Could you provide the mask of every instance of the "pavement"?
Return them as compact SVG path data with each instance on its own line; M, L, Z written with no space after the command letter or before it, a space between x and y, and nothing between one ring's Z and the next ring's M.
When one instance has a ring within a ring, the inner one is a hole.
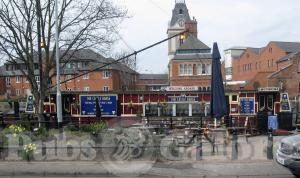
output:
M104 153L103 159L97 159L89 161L80 161L76 160L62 161L34 161L30 162L20 161L0 161L0 177L48 177L58 177L62 178L67 177L127 177L167 177L171 178L188 177L192 178L194 177L213 178L217 177L232 178L242 177L248 178L252 177L263 178L295 178L286 168L279 165L273 160L268 160L266 150L268 141L266 136L249 137L247 138L242 136L238 138L238 155L236 160L232 160L232 143L224 144L221 136L217 142L219 143L215 149L214 154L212 151L212 145L208 142L204 143L202 148L203 154L202 160L196 161L196 144L186 147L179 147L178 154L173 155L169 153L164 154L164 151L168 151L164 146L169 144L170 139L165 139L162 143L160 150L161 154L159 159L139 159L135 161L114 161L109 154L115 151ZM277 149L280 141L284 137L274 137L274 154ZM125 150L121 149L121 153Z
M294 178L288 170L272 161L265 161L255 162L251 161L247 162L234 161L220 162L207 162L203 161L199 162L186 162L179 162L156 163L146 162L140 162L116 163L100 162L37 162L33 163L19 162L12 162L0 163L0 177L53 177L98 177L102 178L107 177L160 177L178 178L185 177L191 178L196 177L214 178L216 177L233 178L241 177L245 178L256 177L261 178L265 177L280 178ZM139 170L134 170L134 168L142 168Z

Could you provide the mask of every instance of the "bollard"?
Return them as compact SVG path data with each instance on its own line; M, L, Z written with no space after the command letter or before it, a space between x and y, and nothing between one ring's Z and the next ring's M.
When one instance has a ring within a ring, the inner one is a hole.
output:
M270 128L268 130L268 137L267 152L267 159L272 160L273 158L273 130L274 129Z
M202 153L203 155L202 150L202 129L200 129L202 128L198 129L197 134L197 141L196 156L196 160L202 160Z
M0 159L2 159L3 149L3 137L1 133L2 133L2 129L0 129Z
M237 129L235 128L233 128L232 133L232 160L237 160L238 158L238 140Z

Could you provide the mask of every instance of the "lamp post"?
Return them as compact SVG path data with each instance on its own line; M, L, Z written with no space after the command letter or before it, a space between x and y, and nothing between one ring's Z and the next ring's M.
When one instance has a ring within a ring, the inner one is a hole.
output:
M58 22L58 0L55 0L55 36L56 54L56 72L57 94L56 98L57 112L57 117L58 125L59 129L61 127L62 119L62 106L61 99L60 82L60 65L59 60L60 56L59 51L59 39Z

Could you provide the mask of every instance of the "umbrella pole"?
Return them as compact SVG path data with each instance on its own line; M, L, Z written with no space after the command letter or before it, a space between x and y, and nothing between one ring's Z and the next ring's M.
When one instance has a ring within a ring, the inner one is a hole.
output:
M214 127L216 130L217 126L217 118L214 118Z

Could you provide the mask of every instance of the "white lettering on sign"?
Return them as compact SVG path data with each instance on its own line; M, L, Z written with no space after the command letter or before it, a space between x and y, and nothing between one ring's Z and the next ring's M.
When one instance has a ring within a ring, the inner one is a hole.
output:
M267 87L263 88L258 88L258 91L261 92L270 92L279 91L279 88L277 87Z
M169 96L168 98L168 102L198 102L199 100L197 96Z
M200 89L196 86L168 86L170 87L166 87L166 91L197 91Z

